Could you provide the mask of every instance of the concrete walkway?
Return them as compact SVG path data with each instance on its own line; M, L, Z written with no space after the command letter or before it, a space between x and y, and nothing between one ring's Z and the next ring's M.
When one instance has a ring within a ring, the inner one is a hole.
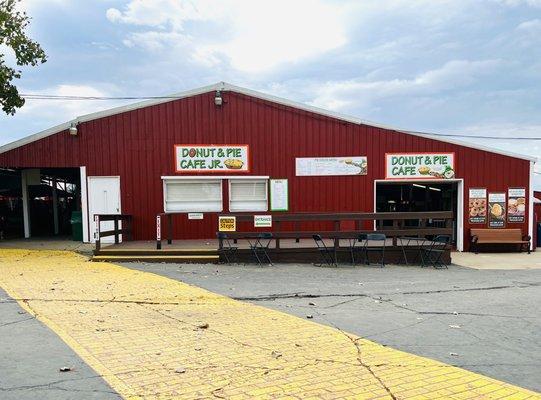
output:
M70 252L50 251L3 250L0 259L0 285L26 310L50 327L119 393L127 399L185 399L208 398L249 399L300 398L304 399L447 398L465 399L540 398L536 393L445 364L388 348L337 329L247 303L237 301L167 278L106 263L89 263L85 257Z
M452 252L452 263L460 266L477 269L494 269L505 270L528 269L541 269L541 250L528 254L523 252L521 253L479 253L477 254L469 252Z

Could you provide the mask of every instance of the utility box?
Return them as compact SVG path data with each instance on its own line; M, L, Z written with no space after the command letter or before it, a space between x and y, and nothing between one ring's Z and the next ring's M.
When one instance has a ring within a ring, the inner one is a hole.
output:
M82 211L72 211L70 222L72 226L72 240L82 242L83 240L82 216Z

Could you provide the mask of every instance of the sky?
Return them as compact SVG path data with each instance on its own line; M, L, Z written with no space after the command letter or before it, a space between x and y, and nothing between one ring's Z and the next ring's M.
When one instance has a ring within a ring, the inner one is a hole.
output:
M409 130L443 133L505 137L501 140L469 138L465 140L513 152L541 157L541 141L513 139L519 137L541 137L541 0L265 0L22 0L21 7L33 18L29 30L31 37L41 43L50 60L39 67L23 69L23 78L17 82L21 93L94 96L156 96L170 94L223 81L368 120ZM125 103L121 101L71 101L28 100L26 105L13 116L0 115L0 144L4 144L85 114ZM535 176L535 186L541 190L541 173ZM7 52L8 64L14 57Z

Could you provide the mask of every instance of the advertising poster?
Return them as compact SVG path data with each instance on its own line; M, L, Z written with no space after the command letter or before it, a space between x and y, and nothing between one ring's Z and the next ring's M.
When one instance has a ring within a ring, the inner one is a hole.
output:
M334 157L312 158L296 158L296 176L328 176L351 175L367 175L367 157L363 156L354 156L350 157Z
M507 210L508 222L513 223L520 223L525 221L526 201L526 188L508 188L508 205Z
M270 211L288 211L288 179L270 179Z
M236 230L236 217L234 216L219 216L219 231L222 232L235 232Z
M487 190L484 188L469 188L469 222L473 224L485 224L487 219Z
M175 170L177 173L190 172L218 172L222 173L249 172L249 145L174 145L175 159Z
M506 193L489 193L488 197L489 207L489 228L502 228L505 226L506 208Z
M386 179L450 179L455 178L454 163L454 153L388 153L386 156Z

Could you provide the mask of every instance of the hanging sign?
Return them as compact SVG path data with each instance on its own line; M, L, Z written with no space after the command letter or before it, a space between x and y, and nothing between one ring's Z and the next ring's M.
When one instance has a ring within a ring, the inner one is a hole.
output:
M520 223L525 221L526 202L526 188L508 188L508 205L507 210L508 222L516 223Z
M350 175L367 175L367 157L363 156L356 156L352 157L334 157L312 158L296 158L296 176L327 176Z
M175 161L175 170L178 173L193 172L215 172L228 173L249 172L249 145L174 145Z
M272 227L272 215L254 215L254 227L258 228L259 227Z
M489 209L489 228L503 228L505 225L505 215L506 209L505 205L506 201L506 193L489 193L488 197Z
M484 188L469 188L469 222L473 224L485 224L487 216L487 190Z
M455 178L454 163L454 153L386 153L386 179L450 179Z
M270 211L288 211L288 179L270 179Z
M236 217L234 216L219 216L219 231L222 232L235 232L236 230Z

